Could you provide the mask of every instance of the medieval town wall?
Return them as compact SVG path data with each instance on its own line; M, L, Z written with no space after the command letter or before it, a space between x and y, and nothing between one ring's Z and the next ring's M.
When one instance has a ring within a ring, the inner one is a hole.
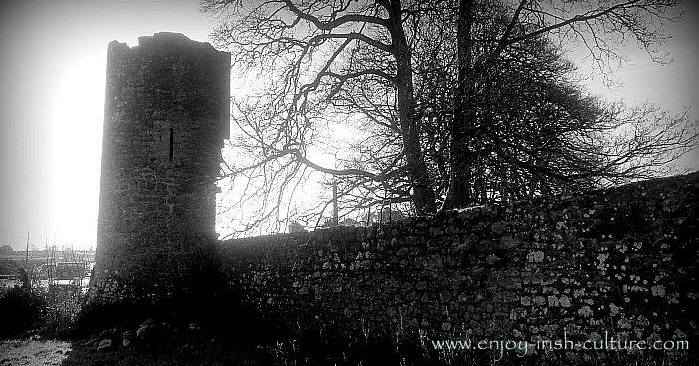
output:
M239 289L244 299L264 317L296 334L315 331L324 339L335 337L346 340L407 335L419 339L507 339L534 342L538 339L560 340L564 338L581 340L596 339L608 334L630 340L673 340L694 338L698 327L692 313L697 307L697 250L699 243L697 208L699 173L685 176L653 180L578 195L549 197L522 202L443 213L433 218L415 218L373 227L339 227L311 232L279 235L225 241L218 245L224 270L232 286Z

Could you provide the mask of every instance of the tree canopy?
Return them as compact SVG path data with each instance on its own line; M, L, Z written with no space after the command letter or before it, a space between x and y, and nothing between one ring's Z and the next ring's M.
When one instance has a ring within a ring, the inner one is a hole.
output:
M330 198L299 211L293 210L296 193L312 173L320 173L326 186L337 186L341 216L360 219L387 206L415 215L431 215L438 210L586 189L656 175L671 161L691 147L696 135L683 112L673 115L656 106L644 105L629 108L588 96L570 74L576 67L565 58L569 43L587 50L597 68L609 73L611 63L623 57L614 49L631 38L658 63L666 59L660 46L665 39L663 24L676 18L676 1L546 1L448 0L414 1L274 0L266 1L204 0L204 8L221 20L215 39L232 51L234 72L256 71L261 85L257 93L233 101L233 119L239 135L230 142L236 157L227 160L224 175L232 179L239 197L232 206L252 208L240 229L245 231L267 223L273 232L292 219L317 227L332 204ZM332 167L318 159L318 148L334 148L339 156ZM342 137L326 137L334 125L348 128L344 140L353 140L339 153Z

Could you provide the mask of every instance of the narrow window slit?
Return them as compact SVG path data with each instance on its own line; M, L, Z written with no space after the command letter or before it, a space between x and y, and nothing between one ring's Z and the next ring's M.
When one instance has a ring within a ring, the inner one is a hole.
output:
M170 128L169 141L169 161L172 161L173 157L173 130L174 129Z

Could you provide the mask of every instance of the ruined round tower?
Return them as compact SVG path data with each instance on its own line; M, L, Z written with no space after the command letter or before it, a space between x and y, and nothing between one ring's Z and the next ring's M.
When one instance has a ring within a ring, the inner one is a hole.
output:
M159 33L139 38L138 46L133 47L114 41L108 47L96 260L88 298L94 303L109 303L156 302L163 298L187 292L194 286L199 275L213 265L211 257L215 240L215 210L216 180L220 173L221 150L225 139L229 138L229 79L230 53L217 51L210 44L193 41L181 34Z

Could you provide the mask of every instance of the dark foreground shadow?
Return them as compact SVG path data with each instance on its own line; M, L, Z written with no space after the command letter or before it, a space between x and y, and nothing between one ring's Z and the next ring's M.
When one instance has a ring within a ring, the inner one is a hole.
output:
M160 349L152 350L141 348L119 348L107 351L97 351L93 345L75 344L72 350L68 352L62 365L69 366L121 365L125 366L136 365L270 365L274 361L266 362L257 355L232 344L216 343L205 347L172 349L168 350Z

